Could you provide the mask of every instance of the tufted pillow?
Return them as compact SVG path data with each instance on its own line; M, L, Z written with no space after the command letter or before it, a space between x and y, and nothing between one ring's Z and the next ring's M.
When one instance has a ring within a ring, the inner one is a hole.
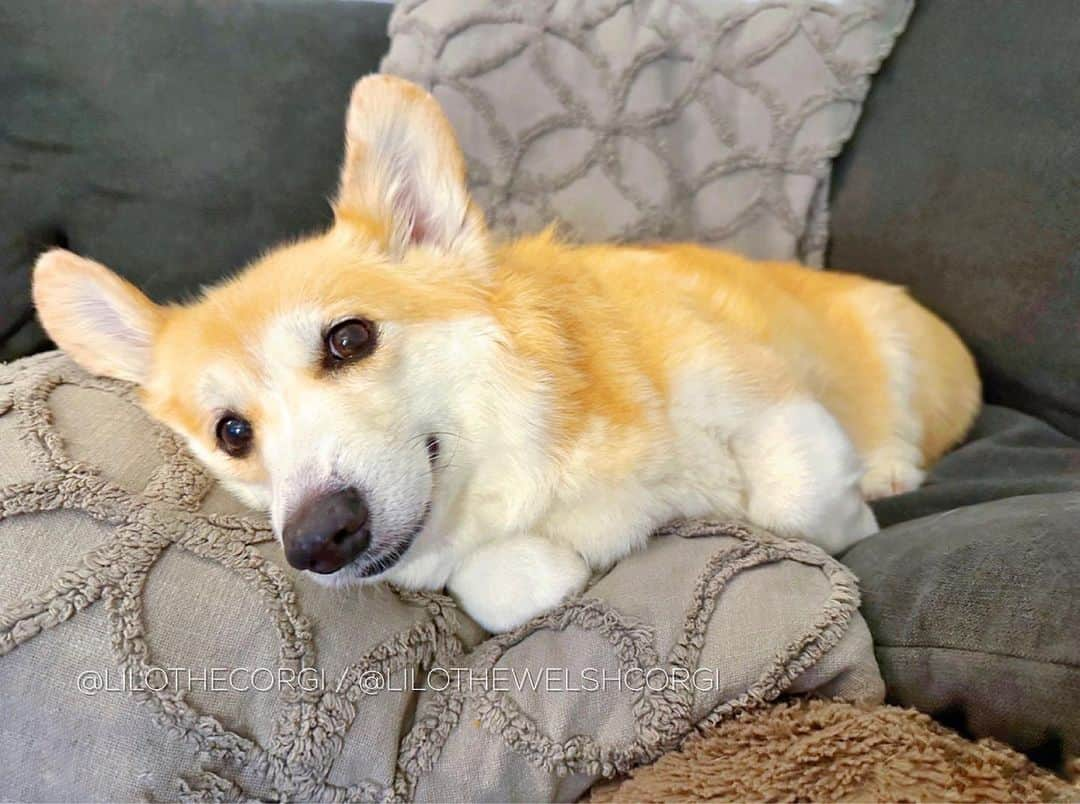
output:
M380 68L426 85L441 102L463 143L476 199L498 228L522 233L561 219L571 232L588 239L690 239L720 245L758 258L797 259L820 266L826 235L826 202L830 163L852 131L870 80L906 23L913 0L834 0L828 3L679 0L557 0L532 2L405 0L397 4L390 23L391 47Z
M853 700L881 700L883 692L852 574L816 549L729 524L675 526L596 581L583 596L509 634L488 638L443 595L399 592L385 585L331 592L290 571L263 520L241 508L211 481L172 437L138 410L129 386L88 376L56 352L0 367L0 757L0 800L268 799L575 799L597 778L627 770L679 744L699 724L711 724L789 692L811 692ZM674 667L696 674L680 683Z

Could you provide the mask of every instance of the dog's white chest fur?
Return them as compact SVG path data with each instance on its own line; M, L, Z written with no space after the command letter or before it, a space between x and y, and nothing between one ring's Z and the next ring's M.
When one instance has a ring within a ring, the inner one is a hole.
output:
M876 530L876 525L858 490L861 469L853 447L833 417L816 401L803 397L765 408L735 394L717 362L690 360L675 379L669 403L653 405L643 429L648 433L626 458L626 471L611 473L597 467L598 455L611 456L610 439L620 437L619 430L599 419L586 425L567 454L555 458L544 444L547 434L532 425L545 421L542 395L507 385L504 366L490 366L491 375L470 388L470 402L463 407L461 439L446 442L446 465L437 478L436 504L429 526L404 559L385 576L406 587L436 589L447 585L473 617L492 631L516 626L580 590L593 571L604 569L641 545L656 528L674 519L707 516L739 518L810 539L835 552ZM476 387L496 391L488 398L475 398Z

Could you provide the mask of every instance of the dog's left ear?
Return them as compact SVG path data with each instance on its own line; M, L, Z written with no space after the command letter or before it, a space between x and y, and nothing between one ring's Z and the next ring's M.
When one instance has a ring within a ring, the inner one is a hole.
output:
M388 75L374 75L362 79L355 85L347 115L345 160L335 210L338 225L357 229L362 235L373 238L395 258L414 247L424 247L469 259L485 259L487 240L482 214L473 205L466 189L466 165L452 128L436 100L422 88L406 80Z
M57 345L79 364L91 372L140 384L146 382L150 369L153 342L166 314L137 289L101 264L61 249L52 249L38 258L33 271L32 294L42 325Z

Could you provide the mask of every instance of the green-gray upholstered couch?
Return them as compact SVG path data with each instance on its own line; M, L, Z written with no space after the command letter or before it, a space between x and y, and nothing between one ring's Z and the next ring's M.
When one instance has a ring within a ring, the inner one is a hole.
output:
M978 357L987 403L968 439L931 471L922 489L874 503L883 530L840 558L860 578L862 605L889 700L922 709L970 736L998 736L1051 768L1080 753L1080 276L1080 27L1072 0L923 0L872 86L853 136L835 162L829 185L827 265L901 283L956 328ZM353 79L377 68L388 47L388 4L326 0L139 4L117 0L78 4L57 0L8 0L0 10L0 357L11 362L50 348L30 306L29 271L38 252L59 245L115 266L159 300L180 297L242 265L272 243L325 224L340 153L343 104ZM0 529L0 555L17 554L16 532ZM2 689L0 709L15 706L18 691ZM125 418L113 416L102 432L123 432ZM88 435L80 460L104 447ZM222 496L210 508L230 515L234 508ZM124 617L118 598L107 595L112 617ZM234 751L224 738L206 750ZM7 408L0 383L0 425ZM0 450L13 463L19 448ZM17 437L0 426L0 440Z

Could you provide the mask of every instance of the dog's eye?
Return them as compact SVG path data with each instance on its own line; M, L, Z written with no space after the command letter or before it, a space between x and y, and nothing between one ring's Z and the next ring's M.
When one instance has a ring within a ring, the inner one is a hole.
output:
M356 360L368 356L374 350L376 338L376 331L373 323L364 319L348 319L333 326L326 335L326 347L328 360L332 364L339 364L346 361Z
M217 422L216 433L217 441L220 448L230 456L239 458L249 454L254 438L254 431L250 421L236 414L227 413Z

